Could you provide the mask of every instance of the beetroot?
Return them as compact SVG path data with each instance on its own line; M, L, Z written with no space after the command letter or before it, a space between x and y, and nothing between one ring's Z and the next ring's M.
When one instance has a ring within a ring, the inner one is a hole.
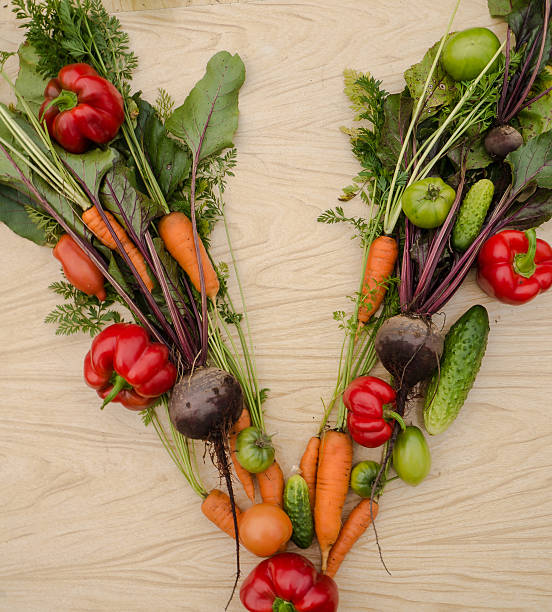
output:
M490 155L502 159L506 157L509 153L518 149L523 143L523 139L520 133L514 128L508 125L502 125L491 129L486 136L484 142L485 148Z
M227 372L216 368L209 368L205 367L195 371L190 375L185 377L174 386L169 403L169 411L171 420L178 431L185 436L189 438L215 442L218 437L227 435L232 426L240 416L243 406L243 397L241 387L235 378Z
M231 503L236 543L236 577L228 605L232 599L240 576L239 541L239 530L228 456L228 435L231 428L238 419L243 409L243 393L238 381L226 371L210 367L202 367L180 380L173 388L169 402L169 413L172 423L179 432L186 437L205 441L219 472L226 482Z
M385 321L378 331L375 340L375 347L378 357L384 366L395 378L397 388L409 389L422 380L429 378L437 367L443 350L444 339L430 319L417 315L397 315Z

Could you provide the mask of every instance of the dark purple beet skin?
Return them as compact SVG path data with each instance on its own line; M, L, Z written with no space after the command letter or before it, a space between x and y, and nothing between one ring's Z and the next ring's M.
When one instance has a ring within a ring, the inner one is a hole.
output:
M210 441L225 435L240 416L243 406L243 397L241 388L237 380L227 372L216 368L202 368L193 372L192 376L186 376L174 386L169 402L169 412L171 420L178 431L188 438Z
M375 342L376 353L383 365L394 377L398 386L409 389L422 380L429 378L438 365L444 347L444 339L430 319L419 316L398 315L385 321L376 335Z

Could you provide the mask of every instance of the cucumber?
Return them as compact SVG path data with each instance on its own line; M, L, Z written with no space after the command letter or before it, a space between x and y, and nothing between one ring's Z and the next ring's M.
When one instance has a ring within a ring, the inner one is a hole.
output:
M477 237L483 224L494 195L494 184L489 179L481 179L472 186L465 197L461 205L452 231L451 242L454 249L461 252L465 252Z
M453 324L445 338L444 348L440 363L440 367L431 378L426 395L423 412L426 431L433 436L446 430L456 418L474 382L482 361L486 349L489 330L489 317L486 309L480 305L474 305Z
M314 530L313 519L310 506L308 485L302 476L295 474L289 478L286 484L284 492L284 509L291 521L293 528L292 540L299 548L306 549L311 545L314 535Z

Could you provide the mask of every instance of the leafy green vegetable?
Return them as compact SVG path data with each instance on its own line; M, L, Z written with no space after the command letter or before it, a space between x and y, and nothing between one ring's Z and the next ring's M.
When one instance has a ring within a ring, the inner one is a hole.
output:
M139 100L139 107L140 113L137 128L137 136L147 154L152 169L165 197L169 199L178 187L189 175L191 164L190 153L177 141L169 137L163 124L158 117L153 107L144 100Z
M152 200L143 194L135 187L136 183L132 171L121 163L117 163L109 170L104 179L99 196L101 204L115 215L123 226L128 227L129 222L138 237L142 237L152 219L162 214L163 210ZM122 207L123 213L118 207Z
M414 105L414 101L409 97L404 94L392 94L387 96L384 103L384 112L385 118L381 133L380 145L378 148L377 154L383 165L392 170L394 169L402 147L404 137L410 121Z
M516 229L523 230L534 228L539 226L548 221L552 218L552 193L547 189L538 189L530 198L527 203L518 207L511 216L511 223Z
M525 142L543 133L552 129L552 91L534 102L528 107L519 112L517 116L521 127L521 132Z
M26 189L22 182L20 174L3 153L0 157L0 183L22 190ZM10 131L3 121L0 121L0 145L7 149L16 162L20 160L11 148L15 148L26 160L28 158L17 144L15 139ZM15 114L8 109L4 104L0 104L2 113L6 113L10 118L15 118ZM25 162L21 168L24 175L28 178L31 174Z
M4 184L0 184L0 221L6 224L13 232L26 239L30 240L36 244L43 246L50 243L47 232L31 219L27 206L34 210L36 205L26 195L15 189Z
M239 90L245 79L245 68L239 55L221 51L209 60L204 77L197 83L181 106L177 108L167 120L165 126L168 131L185 141L198 161L233 145L233 136L238 126L238 96Z
M529 4L530 0L488 0L488 6L491 16L496 17L505 17L525 7Z
M419 119L421 121L435 114L439 109L445 105L451 105L457 96L457 92L456 84L438 63L435 69L427 91L427 97L422 108ZM440 41L437 41L426 53L420 62L410 67L404 74L404 76L408 89L413 100L413 107L416 107L424 89L425 84L433 63L437 54Z
M37 69L39 59L33 47L27 43L22 43L18 49L19 63L19 70L15 85L17 92L24 97L34 114L38 116L38 111L44 100L44 90L48 81L40 76ZM19 101L16 108L23 110Z
M514 178L512 190L512 195L515 196L521 193L531 182L535 182L539 187L543 187L547 189L552 189L552 131L546 132L529 141L518 149L507 156L506 161L511 167Z
M73 154L69 153L62 148L56 145L55 147L58 155L75 173L86 185L92 194L97 198L99 193L102 182L107 173L119 159L119 155L115 149L109 147L105 149L95 148L83 154Z

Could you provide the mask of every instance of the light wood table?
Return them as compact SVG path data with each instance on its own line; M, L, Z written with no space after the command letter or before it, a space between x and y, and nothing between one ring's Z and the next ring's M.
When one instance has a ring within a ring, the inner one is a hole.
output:
M345 227L317 224L318 212L336 204L336 197L358 168L339 126L349 124L352 116L342 89L342 68L369 70L392 92L403 88L402 74L445 30L453 0L384 0L215 2L114 0L108 7L118 10L141 62L133 84L151 100L162 86L181 102L214 52L223 49L241 53L248 75L240 97L240 124L236 139L240 162L228 192L228 210L250 312L260 379L271 391L265 414L285 473L290 474L321 414L321 398L327 398L333 385L342 335L331 313L347 307L360 273L360 250ZM234 576L233 544L200 514L199 501L170 461L153 431L145 428L135 414L113 405L101 413L95 394L83 384L81 370L88 337L57 337L42 320L57 302L46 286L59 277L59 267L49 251L22 240L1 226L0 371L2 406L0 413L0 609L9 612L151 612L223 610ZM394 481L383 496L378 524L383 551L392 575L388 577L379 561L372 532L367 533L349 555L338 575L342 611L552 610L552 443L552 291L523 308L507 307L487 298L470 278L446 310L446 327L474 301L489 308L492 330L481 373L458 420L445 434L430 440L433 462L431 474L417 489ZM502 33L503 27L489 19L485 0L463 0L455 27L489 26ZM0 9L0 44L13 51L23 36L5 7ZM209 487L219 484L209 460L201 471ZM258 561L244 550L242 557L244 576ZM552 241L551 222L538 233ZM215 257L225 259L229 253L217 247ZM358 451L358 459L376 455ZM242 609L236 598L229 609ZM317 550L307 553L317 562Z

